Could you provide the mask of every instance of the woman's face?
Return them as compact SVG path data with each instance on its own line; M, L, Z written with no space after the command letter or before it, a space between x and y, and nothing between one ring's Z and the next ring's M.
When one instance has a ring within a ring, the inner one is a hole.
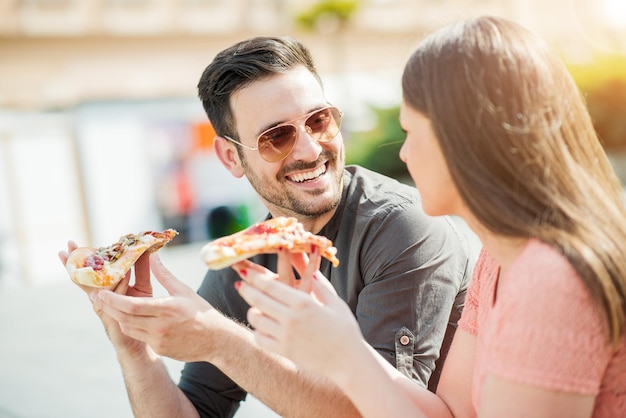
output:
M413 109L403 101L401 106L400 117L400 124L407 135L399 154L400 158L405 164L417 188L422 196L423 211L432 216L460 214L464 205L456 187L452 180L449 170L436 137L431 126L430 120L423 114Z

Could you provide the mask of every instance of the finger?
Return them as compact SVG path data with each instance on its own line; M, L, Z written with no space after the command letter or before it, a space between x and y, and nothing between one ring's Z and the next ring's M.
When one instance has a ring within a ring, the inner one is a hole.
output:
M59 251L58 254L58 256L60 260L64 266L67 264L67 260L69 256L69 253L66 251Z
M64 266L66 264L70 253L75 249L77 248L77 246L75 242L71 240L67 242L67 251L63 250L59 251L58 256Z
M308 263L303 270L301 274L301 278L299 286L300 290L302 290L307 293L311 290L313 281L316 280L316 273L319 269L321 261L321 256L318 248L314 246L312 252L308 259Z
M236 271L243 280L248 280L249 274L254 274L254 277L264 280L276 280L278 277L278 275L272 271L267 269L260 265L248 260L244 260L236 263L231 266L232 269Z
M291 254L287 251L282 250L278 252L277 270L278 276L278 281L279 281L293 287L295 286L297 281L293 271L293 267L291 263Z
M98 296L99 291L94 291L89 294L89 297L92 303L92 307L95 313L104 321L108 318L102 308L102 303L99 297Z
M167 291L171 295L175 295L196 294L193 290L175 277L162 263L157 253L152 253L149 258L150 268L159 282Z
M98 296L99 292L100 291L96 290L89 293L88 294L90 300L91 300L93 308L98 314L101 309L101 306L102 302Z
M264 267L249 260L243 260L237 262L230 267L238 273L242 270L254 270L260 273L266 273L272 275L277 275L274 272Z
M286 317L288 314L288 309L284 302L278 299L277 299L253 286L245 282L241 282L241 284L238 288L238 292L249 305L256 308L264 314L276 320ZM273 282L273 283L294 291L296 291L283 283Z
M238 286L238 290L242 296L248 297L248 303L252 306L257 306L265 313L272 316L278 320L289 317L289 311L292 307L304 305L312 301L309 295L297 289L276 280L269 280L256 272L250 271L248 274L245 282ZM260 293L248 293L250 288L256 289ZM272 301L278 304L271 304Z
M140 295L151 296L153 291L152 286L150 279L150 265L149 254L145 251L139 258L135 264L134 269L135 279L134 288Z
M118 293L116 294L126 295L128 292L131 274L129 270L125 275L123 279L117 284L113 290L113 292Z
M315 278L311 284L311 291L314 297L321 303L327 305L334 298L338 298L336 291L330 282L318 271L315 274Z
M98 315L105 314L108 316L108 321L114 321L122 332L129 337L143 342L148 343L150 338L150 334L149 330L152 322L156 319L152 317L137 317L118 311L107 311L101 310Z
M118 325L121 331L127 336L133 339L140 341L144 343L149 344L150 338L150 334L146 328L137 327L132 325L128 323L118 321Z
M122 317L121 314L127 314L136 317L144 316L149 317L157 316L159 312L159 300L150 298L140 298L118 294L107 290L103 290L98 292L94 301L95 306L114 318L119 321Z
M309 262L309 258L307 254L303 252L297 252L295 253L290 253L290 261L292 265L296 270L300 276L302 276Z
M257 344L262 348L280 354L284 354L281 349L282 345L280 342L282 338L279 333L280 329L280 325L265 316L257 309L253 307L249 309L247 316L249 322L254 328L254 337Z
M285 354L281 351L279 342L272 336L265 334L256 330L253 335L258 346L266 350L282 355Z
M269 336L275 336L279 330L279 325L274 318L266 315L259 309L255 307L251 307L247 313L247 318L249 323L256 331Z

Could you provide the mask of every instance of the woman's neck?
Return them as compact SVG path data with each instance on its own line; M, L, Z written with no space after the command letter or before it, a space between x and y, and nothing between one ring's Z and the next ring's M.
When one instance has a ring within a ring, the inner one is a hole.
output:
M503 277L510 266L518 256L526 245L528 238L512 237L496 234L486 228L473 218L465 219L468 225L477 235L483 246L498 263L501 267L500 276Z

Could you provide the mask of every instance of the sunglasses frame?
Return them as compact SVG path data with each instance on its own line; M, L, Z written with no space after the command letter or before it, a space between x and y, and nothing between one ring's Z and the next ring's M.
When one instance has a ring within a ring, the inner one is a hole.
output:
M296 136L298 133L298 127L293 123L302 119L308 120L309 118L317 113L330 109L335 109L339 115L339 119L337 124L339 129L336 135L331 139L327 141L317 141L319 142L326 143L332 141L340 133L343 112L334 105L328 105L328 106L318 109L294 119L281 123L266 130L259 134L256 140L256 146L249 146L226 135L222 135L222 137L247 149L254 151L259 151L259 141L262 136L276 128L289 125L294 127L296 131ZM284 156L277 160L273 161L267 160L260 151L259 153L264 160L270 162L278 162L284 160L293 150L294 143L289 151Z

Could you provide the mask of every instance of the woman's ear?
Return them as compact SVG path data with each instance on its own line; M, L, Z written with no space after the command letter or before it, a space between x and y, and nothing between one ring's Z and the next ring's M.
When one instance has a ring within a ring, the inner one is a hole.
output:
M241 178L245 174L236 149L234 144L221 136L215 136L213 143L213 149L217 157L224 166L231 174L237 178Z

